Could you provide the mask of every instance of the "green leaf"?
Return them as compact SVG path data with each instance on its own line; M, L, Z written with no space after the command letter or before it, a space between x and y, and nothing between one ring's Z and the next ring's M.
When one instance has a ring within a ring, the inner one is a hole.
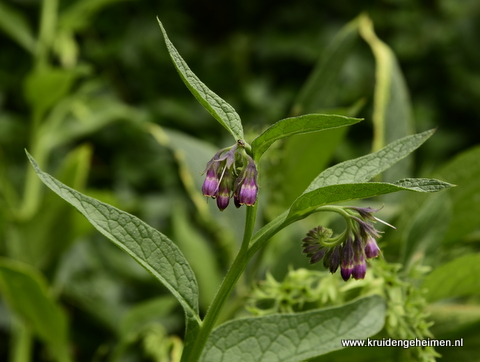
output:
M449 192L452 203L452 219L445 236L445 242L453 242L474 231L480 227L480 221L478 216L480 212L480 146L476 146L458 155L446 165L438 172L434 176L441 179L445 179L459 186Z
M297 197L301 195L311 181L331 163L332 156L338 148L350 128L344 127L325 130L320 132L295 135L286 139L282 147L282 157L279 163L272 170L272 174L276 174L274 188L278 190L277 196L283 207L289 207ZM355 117L364 104L364 100L361 99L349 107L343 108L325 109L318 113L341 115L351 117Z
M376 62L376 79L374 95L374 101L373 120L374 130L373 151L377 151L384 147L384 145L414 132L411 107L409 96L405 81L393 51L383 42L378 38L374 31L372 21L365 15L361 15L359 22L359 30L361 35L371 48ZM385 175L385 180L389 182L403 176L410 175L411 171L411 160L405 159Z
M50 192L44 196L39 207L41 211L36 213L26 220L19 221L16 227L12 228L10 236L11 240L8 244L9 256L32 265L41 270L48 268L65 250L78 235L74 234L73 222L76 212L63 201ZM81 145L69 152L63 160L56 171L56 178L66 184L81 190L85 185L89 170L91 154L91 147L87 145Z
M432 192L436 192L452 186L451 184L441 181L433 179L412 178L399 180L394 183L373 183L375 182L365 183L343 184L325 186L306 193L301 196L293 203L288 217L300 218L307 215L319 207L328 204L341 202L372 197L391 193L399 191Z
M256 160L259 160L261 156L275 141L297 134L307 133L336 128L351 125L360 122L361 119L345 117L345 116L322 114L309 114L296 117L287 118L279 121L271 126L255 139L252 143L253 154L254 154Z
M233 107L213 92L194 74L180 55L177 50L169 39L165 30L159 19L157 18L158 22L163 34L165 42L171 58L180 76L187 87L194 96L211 115L230 132L236 141L244 138L243 129L240 118Z
M35 41L31 29L27 21L21 12L19 12L12 7L8 6L5 2L0 2L0 28L20 45L25 49L31 53L34 53Z
M19 316L30 324L35 332L47 345L50 351L57 361L71 361L68 351L68 325L66 317L63 311L55 302L49 293L45 279L41 273L27 264L12 260L0 258L0 290L4 296L9 305Z
M164 235L137 218L114 207L82 194L68 187L49 175L40 170L34 159L26 152L35 171L42 181L53 191L73 206L88 219L93 226L115 244L127 253L165 285L177 299L183 307L187 317L188 327L195 329L199 326L198 305L198 286L194 275L189 265L176 245Z
M476 295L480 295L480 280L478 276L480 273L480 253L470 255L465 255L456 259L433 270L425 279L422 286L428 290L426 297L428 301L433 302L447 298L452 298Z
M412 135L395 141L391 143L384 148L376 152L351 160L345 161L327 169L319 175L310 185L305 192L309 192L321 187L338 184L361 182L368 181L411 153L427 140L435 131L435 129L418 134Z
M208 340L201 361L219 361L238 362L243 361L260 362L295 362L327 353L342 348L341 339L364 339L380 331L384 325L385 313L385 303L379 296L370 296L342 306L329 309L311 311L297 314L274 315L256 318L248 318L236 320L227 323L215 329Z

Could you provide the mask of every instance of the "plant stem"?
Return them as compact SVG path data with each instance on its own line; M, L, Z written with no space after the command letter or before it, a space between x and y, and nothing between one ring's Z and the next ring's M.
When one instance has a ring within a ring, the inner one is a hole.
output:
M222 310L224 305L234 288L239 278L247 266L249 258L247 256L248 248L251 237L253 233L256 219L257 203L251 207L247 207L247 212L243 239L241 248L226 275L209 308L192 346L191 349L185 350L182 356L182 361L186 361L191 362L198 361L204 348L208 338Z
M9 359L10 362L27 362L31 361L31 356L33 344L32 332L28 327L23 321L16 320L14 323L14 331L11 343L11 355Z

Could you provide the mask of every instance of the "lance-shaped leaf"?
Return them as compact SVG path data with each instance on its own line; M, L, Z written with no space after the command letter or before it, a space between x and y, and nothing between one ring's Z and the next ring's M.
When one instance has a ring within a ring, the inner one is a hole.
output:
M304 194L297 198L290 209L288 218L300 218L305 216L319 207L328 204L348 201L352 200L368 198L400 191L431 192L436 192L454 185L438 180L433 179L411 178L397 181L394 183L374 183L376 182L331 185L314 190Z
M360 122L361 119L347 117L338 115L320 114L309 114L301 116L288 118L279 121L271 126L266 130L252 142L252 148L256 160L258 160L261 156L275 141L297 134L307 133L336 128L351 125Z
M0 258L0 291L12 309L21 317L46 344L56 361L65 362L71 360L68 349L68 324L66 316L62 309L58 306L49 293L46 281L42 274L36 269L28 265L12 260Z
M327 169L315 178L306 190L305 193L309 192L321 187L338 184L362 182L368 181L411 153L426 141L435 131L435 129L402 138L391 143L379 151L351 160L340 163Z
M171 58L180 76L187 87L194 96L211 115L231 133L235 140L243 139L243 129L240 118L233 107L212 91L198 78L188 66L169 39L165 30L159 19L157 18L160 27L162 31L167 48Z
M195 329L199 326L198 305L198 288L194 273L177 246L164 235L134 216L88 196L68 187L40 169L34 159L27 153L34 170L43 182L53 191L81 212L93 226L119 247L126 252L164 284L178 300L184 309L187 317L187 328Z
M364 339L380 331L384 325L385 313L385 303L379 296L371 296L339 307L322 310L318 310L295 314L274 315L262 317L240 319L222 325L213 331L208 341L201 359L202 362L215 361L239 362L243 361L260 362L296 362L324 354L342 348L342 339Z

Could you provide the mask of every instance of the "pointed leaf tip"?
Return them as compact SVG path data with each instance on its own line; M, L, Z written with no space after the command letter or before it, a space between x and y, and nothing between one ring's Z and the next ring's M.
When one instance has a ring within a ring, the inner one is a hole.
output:
M162 32L168 52L183 82L198 101L215 119L231 133L235 140L244 139L243 128L240 117L233 107L211 90L194 74L168 37L166 30L158 17L156 17Z

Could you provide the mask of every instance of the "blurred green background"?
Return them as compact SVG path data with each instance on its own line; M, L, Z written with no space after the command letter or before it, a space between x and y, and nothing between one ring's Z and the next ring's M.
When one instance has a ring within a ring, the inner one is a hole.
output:
M51 291L42 293L61 305L68 316L71 353L77 361L159 359L178 342L173 336L182 334L182 313L177 305L154 279L92 229L81 217L50 192L46 193L27 165L24 149L28 149L45 170L75 188L136 215L169 236L191 240L217 240L209 245L210 266L203 265L205 285L204 311L235 251L236 229L223 240L220 235L233 214L220 215L210 207L202 210L182 174L182 152L190 145L193 154L201 148L209 158L217 148L233 143L226 132L197 102L178 77L166 50L155 16L159 17L179 52L201 80L236 109L241 116L249 141L267 126L290 115L296 97L317 62L338 31L362 12L369 14L378 36L394 51L409 90L415 133L438 127L434 137L416 152L410 176L437 174L447 161L464 151L477 149L461 167L478 169L478 143L480 131L480 2L475 0L293 1L218 1L166 0L162 1L74 0L1 0L0 11L0 255L25 263L18 267L27 275L41 275L43 284ZM353 43L328 91L321 93L321 109L345 109L361 101L357 115L366 119L349 130L343 143L334 149L325 166L371 152L376 62L366 42ZM42 335L34 325L29 332L0 298L0 360L6 360L25 340L36 361L49 360L41 342L35 338L28 344L29 333ZM466 226L460 222L447 230L450 244L442 248L434 245L428 265L434 266L479 250L478 219L475 213ZM282 176L285 155L280 148L275 148L265 169L271 178L262 184L288 189ZM471 194L466 193L452 210L478 210L478 186L469 183ZM267 254L265 268L271 268L276 278L282 278L287 269L284 247L277 266L271 262L276 249ZM263 212L267 221L287 202L272 191L264 193L273 204ZM163 144L142 127L148 121L167 129ZM391 261L402 261L400 241L392 236ZM399 225L408 225L408 217L397 216L406 204L398 204L395 212ZM444 180L457 183L457 167L452 174L444 170ZM478 326L479 310L474 310L476 325L462 325L465 331ZM438 209L443 200L432 199L429 209ZM148 338L163 340L160 348ZM201 143L198 150L190 137ZM188 242L183 250L188 260ZM26 272L26 264L35 269ZM474 336L477 348L480 336ZM460 240L454 248L450 242Z

